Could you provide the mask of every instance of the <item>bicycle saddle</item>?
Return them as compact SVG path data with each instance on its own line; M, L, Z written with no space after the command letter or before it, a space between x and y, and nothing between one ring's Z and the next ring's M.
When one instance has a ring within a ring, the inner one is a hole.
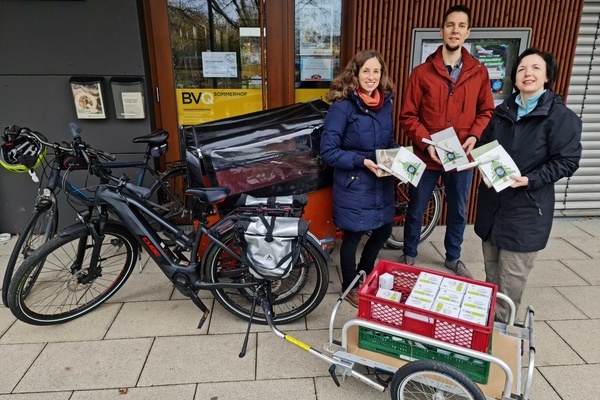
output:
M132 143L146 143L152 145L158 145L163 143L167 140L169 136L168 132L161 128L156 128L151 134L134 138Z
M185 190L185 195L194 195L197 199L203 203L209 204L213 204L227 197L231 190L227 187L213 187L209 188L190 188Z

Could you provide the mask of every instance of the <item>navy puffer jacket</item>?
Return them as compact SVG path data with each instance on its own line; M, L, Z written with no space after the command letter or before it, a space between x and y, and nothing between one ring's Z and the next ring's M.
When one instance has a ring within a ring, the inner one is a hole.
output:
M582 152L581 140L582 120L564 104L561 98L553 92L549 90L540 97L536 108L517 121L517 107L514 93L498 107L483 134L478 146L497 140L514 160L522 175L529 177L528 187L507 188L498 193L492 188L488 188L483 182L479 185L477 211L474 229L479 237L502 249L517 252L534 252L545 248L550 234L553 220L555 201L555 192L554 185L559 179L572 176L578 168Z
M323 160L334 168L333 179L334 213L334 222L338 228L355 232L372 230L392 221L394 214L394 179L390 177L379 178L363 165L365 158L375 161L375 150L397 147L394 136L392 113L392 93L386 94L382 108L378 111L373 111L366 108L355 92L349 99L335 101L330 107L325 118L321 142L321 155Z

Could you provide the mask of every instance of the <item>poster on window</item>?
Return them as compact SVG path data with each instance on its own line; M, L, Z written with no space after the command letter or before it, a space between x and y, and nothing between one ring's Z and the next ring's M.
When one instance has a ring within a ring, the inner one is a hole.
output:
M300 10L299 21L296 22L297 26L300 26L299 39L299 43L300 55L333 55L333 25L332 20L333 10L332 6L305 6Z
M237 60L235 52L202 52L202 56L203 78L237 78L238 76Z
M329 57L317 57L305 56L301 58L301 81L331 81L333 78L333 58Z
M94 82L79 82L71 80L70 84L78 119L105 119L106 117L102 94L101 83L100 81Z

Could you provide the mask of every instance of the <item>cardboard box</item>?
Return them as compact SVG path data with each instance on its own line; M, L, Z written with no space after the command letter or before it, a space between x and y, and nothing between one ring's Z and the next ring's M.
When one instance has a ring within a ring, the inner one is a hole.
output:
M458 318L458 317L460 313L460 307L450 304L438 300L436 301L435 301L431 309L431 311L446 315L451 317Z
M407 299L405 303L407 305L419 308L426 310L430 310L433 304L434 298L429 296L425 296L415 295L411 294Z
M432 284L438 287L440 286L443 279L444 278L440 275L435 274L428 272L421 271L417 279L417 284L420 283Z
M441 289L446 289L450 291L452 291L463 294L465 293L469 284L463 281L451 278L445 277L444 277L441 283L440 288Z
M419 295L420 296L428 296L434 298L436 297L438 292L439 288L438 286L433 284L420 282L417 281L417 282L411 291L411 294Z
M380 288L379 288L376 294L376 297L386 299L391 301L400 302L401 300L402 293L396 291Z
M467 287L466 294L473 296L480 296L484 297L488 299L491 299L492 295L492 289L489 287L484 286L471 283L469 283Z
M473 310L461 308L458 318L462 320L481 325L487 325L488 316L486 312L478 310Z
M388 273L384 273L379 276L378 287L384 289L389 290L393 290L394 279L392 274Z
M463 294L452 290L445 289L441 289L436 296L436 300L455 306L460 308L463 300Z

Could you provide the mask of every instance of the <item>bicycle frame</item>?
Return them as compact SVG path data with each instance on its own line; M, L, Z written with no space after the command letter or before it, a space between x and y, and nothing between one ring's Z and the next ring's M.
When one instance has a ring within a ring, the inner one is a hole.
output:
M167 277L179 286L190 286L195 290L210 290L235 287L246 288L253 286L253 284L236 284L232 283L222 284L213 284L202 281L203 269L198 254L201 239L205 235L213 242L242 264L242 258L227 246L221 242L201 220L194 237L190 236L174 224L163 218L153 210L141 199L118 190L107 186L101 186L96 193L96 204L101 206L101 214L105 211L107 205L118 214L122 222L134 236L138 242L148 253ZM141 212L151 219L159 223L164 229L179 245L185 248L191 248L191 254L189 263L182 263L164 243L158 234ZM225 189L220 188L223 192L223 198L226 194ZM218 224L222 223L228 219L222 219ZM148 190L143 188L136 188L143 191ZM206 202L204 206L210 206Z

